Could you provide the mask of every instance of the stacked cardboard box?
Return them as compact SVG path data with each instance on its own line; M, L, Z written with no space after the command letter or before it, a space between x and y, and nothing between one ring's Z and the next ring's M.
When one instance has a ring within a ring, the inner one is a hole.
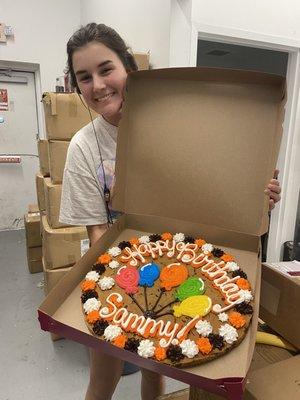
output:
M40 164L40 170L36 175L36 186L39 212L38 221L41 228L42 243L40 245L40 271L44 271L45 293L46 295L56 284L73 266L87 249L89 244L85 227L72 227L60 223L59 218L63 173L69 144L71 139L77 131L90 122L90 115L81 97L74 93L44 93L43 97L46 131L46 139L38 140L38 149ZM51 335L53 340L59 339L58 335ZM97 115L92 112L93 119Z
M90 122L90 115L81 97L75 93L47 93L43 94L43 101L47 139L39 141L40 157L47 158L40 161L41 169L41 173L37 175L38 189L41 192L40 199L44 212L41 219L42 223L43 256L44 270L47 283L47 291L51 290L56 280L48 277L52 274L57 274L56 269L62 269L57 276L62 276L62 271L66 271L70 267L79 259L82 253L82 240L86 247L87 233L85 227L70 227L59 222L59 216L63 174L69 144L71 139L77 131ZM93 118L96 117L96 113L92 113Z
M146 70L150 69L150 54L149 52L147 53L136 52L133 54L139 70Z
M27 258L29 271L32 273L41 272L42 270L42 242L40 232L40 213L37 205L28 205L28 211L24 217L24 221L26 238Z

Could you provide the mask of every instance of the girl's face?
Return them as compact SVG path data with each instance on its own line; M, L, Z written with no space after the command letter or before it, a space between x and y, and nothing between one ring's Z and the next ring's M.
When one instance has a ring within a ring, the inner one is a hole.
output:
M123 99L123 93L125 86L127 74L123 64L116 53L101 43L97 42L92 42L87 45L75 51L72 58L74 72L77 80L78 86L88 106L96 112L104 117L107 121L116 126L118 125L121 117L121 111Z

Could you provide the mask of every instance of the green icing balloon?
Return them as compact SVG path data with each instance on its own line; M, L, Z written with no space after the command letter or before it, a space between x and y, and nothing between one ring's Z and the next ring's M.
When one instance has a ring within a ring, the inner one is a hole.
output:
M203 294L205 290L204 283L202 279L197 277L190 277L184 282L180 285L176 292L175 297L181 301L189 297Z

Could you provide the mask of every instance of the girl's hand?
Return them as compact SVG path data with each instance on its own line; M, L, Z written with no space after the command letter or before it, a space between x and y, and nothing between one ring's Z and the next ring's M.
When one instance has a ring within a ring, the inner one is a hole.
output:
M268 197L269 195L269 210L270 212L273 208L274 210L275 205L279 200L280 202L281 195L280 197L281 189L280 184L277 178L278 178L279 170L275 170L273 179L271 179L267 187L264 192Z

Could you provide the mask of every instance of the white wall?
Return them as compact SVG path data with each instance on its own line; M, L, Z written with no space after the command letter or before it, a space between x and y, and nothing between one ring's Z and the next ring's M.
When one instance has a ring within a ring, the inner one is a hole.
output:
M288 74L288 98L286 114L287 118L284 128L284 135L280 152L278 165L281 169L280 178L283 191L281 203L272 214L268 254L270 260L278 260L282 251L282 244L286 241L293 240L296 212L300 182L300 106L298 101L300 81L300 4L299 0L276 1L272 0L254 0L250 1L232 0L171 0L170 61L170 66L196 66L196 61L198 36L204 39L250 45L291 52ZM290 78L294 76L296 81L291 82Z
M169 48L170 26L170 0L100 0L81 0L81 22L84 25L90 22L103 23L112 27L120 34L131 49L136 52L146 52L150 51L150 61L154 68L161 68L169 66Z
M248 41L262 40L266 43L275 43L287 46L300 46L300 2L297 0L287 0L283 2L278 0L253 0L249 1L241 0L171 0L171 22L170 45L170 66L181 66L194 65L195 58L195 54L189 50L192 45L194 53L197 50L193 44L195 37L198 37L198 32L204 37L212 35L219 35L221 41L226 37L239 38L241 43L243 38ZM186 52L190 53L187 64Z
M27 62L37 67L36 77L36 95L38 107L40 134L42 138L45 133L40 100L43 92L53 90L55 85L55 78L62 75L66 64L66 43L71 34L80 26L80 0L27 0L0 0L0 21L14 28L14 39L4 43L0 43L0 65L7 66L18 63L17 67L27 69ZM23 216L27 209L28 202L36 204L35 175L38 171L37 160L29 156L23 158L20 165L2 165L0 169L0 185L2 189L8 186L11 190L7 192L0 189L0 203L4 205L1 210L0 221L1 219L0 229L12 229L23 225ZM6 139L5 144L0 151L7 151L19 154L24 153L37 153L35 142L36 128L32 129L28 123L23 130L18 146L12 140L13 135L6 134L7 124L2 124L2 130L5 134ZM15 118L22 121L22 116L18 111L21 107L15 108ZM21 221L19 225L13 225L14 220ZM21 99L20 92L15 99ZM23 110L28 110L28 103L27 108L23 106ZM32 144L28 152L28 144ZM9 91L9 96L13 94Z
M194 23L201 25L208 25L223 28L231 28L247 32L259 33L265 35L289 39L300 39L300 27L299 23L300 17L300 5L299 0L253 0L249 1L241 0L192 0L193 15L192 18Z
M0 60L36 63L40 64L41 86L41 91L48 91L54 89L56 77L62 75L66 62L66 43L68 39L80 23L80 0L31 0L27 1L19 0L0 0L0 10L1 22L13 26L15 33L14 41L9 40L6 44L0 43Z

